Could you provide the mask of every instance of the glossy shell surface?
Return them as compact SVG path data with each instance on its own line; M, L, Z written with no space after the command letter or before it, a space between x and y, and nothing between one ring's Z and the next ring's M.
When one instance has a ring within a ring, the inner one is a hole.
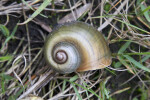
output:
M54 69L55 70L61 73L70 73L76 71L80 72L83 71L94 70L103 68L109 66L111 63L111 53L107 44L102 34L98 31L92 26L83 22L73 22L69 23L59 26L50 33L47 38L45 43L44 50L44 56L48 65ZM61 45L60 46L57 47L62 50L64 44L66 48L63 49L64 50L70 48L67 54L67 61L63 63L57 63L55 59L54 61L54 53L57 46L57 45ZM73 51L69 51L73 49L75 49ZM75 54L70 54L72 52ZM73 44L73 48L72 46Z

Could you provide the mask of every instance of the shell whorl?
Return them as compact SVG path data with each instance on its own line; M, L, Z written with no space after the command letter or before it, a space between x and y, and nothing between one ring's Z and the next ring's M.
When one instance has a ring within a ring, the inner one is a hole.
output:
M51 53L54 62L50 64L53 64L53 66L57 66L57 68L55 70L59 71L61 73L69 73L73 72L77 69L80 64L80 60L81 60L80 54L74 45L70 43L66 42L59 42L61 43L57 43L53 49Z
M99 33L96 29L89 25L85 23L81 22L71 22L73 23L68 23L64 25L60 26L53 31L47 38L44 48L44 55L47 63L55 70L61 73L70 73L76 71L83 71L99 69L103 68L110 65L111 63L111 54L106 42L104 38L101 33Z

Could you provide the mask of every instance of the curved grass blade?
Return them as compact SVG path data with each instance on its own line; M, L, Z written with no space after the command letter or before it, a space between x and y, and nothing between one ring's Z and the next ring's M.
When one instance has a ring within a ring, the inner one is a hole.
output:
M37 16L42 10L43 12L43 9L47 7L47 5L53 0L44 0L44 1L36 11L32 14L30 18L28 18L25 22L21 23L18 23L18 25L23 25L27 23Z
M136 66L136 67L148 72L150 72L150 69L146 67L132 58L132 57L128 55L124 55L124 57L125 57Z
M23 3L28 6L31 10L35 11L31 5L29 4L24 0L22 0ZM39 14L42 16L48 18L48 17L42 14ZM36 1L35 0L35 2L36 2Z

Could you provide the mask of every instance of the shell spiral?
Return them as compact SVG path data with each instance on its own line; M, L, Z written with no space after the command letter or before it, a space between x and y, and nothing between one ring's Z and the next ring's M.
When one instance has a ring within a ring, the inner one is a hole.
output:
M90 25L82 22L70 22L72 23L67 23L58 27L50 34L48 36L45 43L44 48L44 56L49 66L60 73L70 73L76 71L80 72L83 71L94 70L103 68L109 66L111 63L111 53L104 38L100 32Z

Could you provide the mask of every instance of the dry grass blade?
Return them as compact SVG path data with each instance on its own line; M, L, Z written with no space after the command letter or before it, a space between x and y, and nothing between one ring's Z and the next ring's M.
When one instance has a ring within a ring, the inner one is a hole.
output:
M92 5L93 4L88 3L90 4L85 4L84 6L77 9L74 9L76 10L71 13L67 15L57 22L60 24L64 24L62 23L74 21L78 19L80 17L85 13L91 9Z
M19 100L30 94L33 90L35 91L42 87L46 85L48 81L49 82L52 78L53 79L52 75L52 71L50 71L45 74L41 75L40 79L30 88L17 99L18 100Z
M104 19L107 20L97 29L100 31L110 24L113 19L113 17L112 17L108 19ZM128 0L124 0L123 4L122 2L121 4L113 14L113 15L117 15L120 11L121 10L122 10L124 6L128 3Z
M110 94L110 96L112 96L118 94L119 94L130 89L130 87L128 87L123 89L113 92L115 93Z
M30 94L25 97L19 100L45 100L40 97Z

